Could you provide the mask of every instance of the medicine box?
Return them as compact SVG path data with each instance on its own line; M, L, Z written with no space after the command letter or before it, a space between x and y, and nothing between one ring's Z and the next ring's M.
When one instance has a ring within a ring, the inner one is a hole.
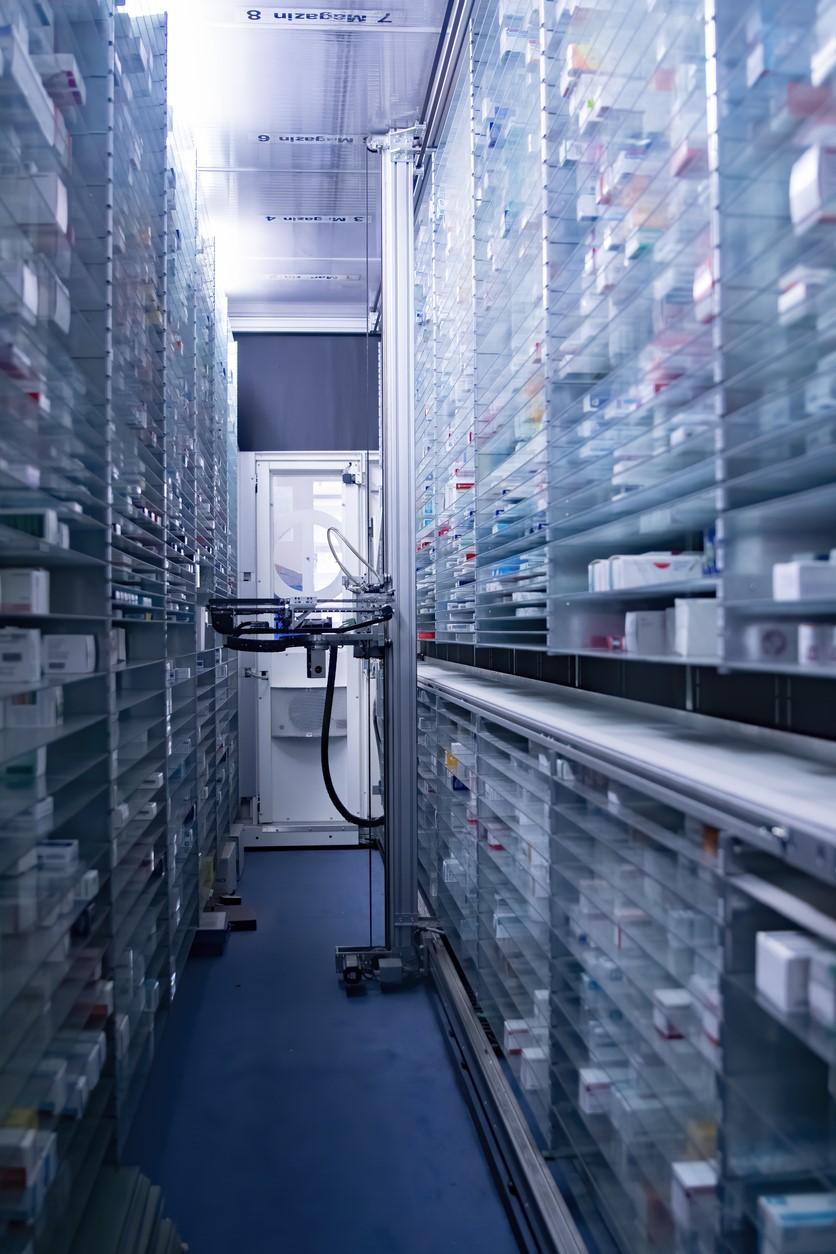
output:
M56 687L15 694L6 701L6 726L10 728L57 727L63 723L63 688Z
M790 209L792 222L797 234L801 235L819 223L836 221L836 152L821 145L813 145L793 165L790 175Z
M0 507L0 523L28 535L52 544L60 544L60 526L57 513L54 509L47 508L35 510L11 507Z
M590 592L610 591L610 559L595 559L589 563L588 572L588 586Z
M830 1254L836 1249L836 1194L819 1192L760 1196L758 1209L762 1239L761 1246L762 1254Z
M503 1047L505 1054L518 1056L522 1054L523 1049L532 1044L530 1031L528 1022L523 1019L504 1020L503 1031Z
M671 1163L671 1208L676 1225L681 1229L690 1233L700 1226L700 1221L705 1221L716 1200L717 1184L717 1169L711 1162L704 1160L686 1160Z
M18 682L37 683L41 680L41 632L36 629L8 627L0 630L0 683Z
M798 625L798 663L803 666L836 666L836 628L831 624L802 624Z
M100 882L99 872L95 867L87 870L81 878L76 888L76 900L80 902L90 902L95 898L99 890Z
M219 856L215 881L215 890L222 894L230 894L235 893L237 886L237 857L235 845L232 841L226 841Z
M651 656L665 655L667 651L666 630L666 616L664 611L628 611L625 615L625 624L624 639L626 653Z
M757 662L768 661L795 662L797 657L798 634L794 624L777 620L756 623L747 623L742 632L742 641L744 660Z
M31 1106L46 1114L58 1114L64 1109L67 1098L67 1069L66 1060L46 1057L39 1060L29 1078L22 1094L21 1105Z
M160 983L159 979L149 978L144 981L143 990L143 1002L145 1011L149 1013L155 1013L159 1006L160 1000Z
M40 836L47 836L52 829L54 817L54 797L50 794L37 799L30 809L8 820L6 826L6 833L11 834L24 834ZM35 858L34 848L30 855Z
M816 1021L829 1028L836 1028L836 950L821 948L811 957L808 991L810 1013Z
M523 1048L521 1065L520 1082L523 1089L528 1092L544 1090L548 1084L548 1071L549 1063L548 1054L544 1048L536 1046Z
M30 788L40 780L40 789L45 787L44 777L46 772L47 758L46 748L42 747L12 760L0 766L0 782L7 788L21 787Z
M610 585L613 590L690 581L702 578L703 570L703 555L699 553L680 553L661 552L636 555L617 555L610 558Z
M53 52L34 56L32 60L50 96L59 108L63 108L74 105L83 107L86 102L86 86L75 56L67 52Z
M37 1157L37 1144L34 1129L26 1128L0 1126L0 1177L7 1188L19 1184L22 1188L34 1173Z
M808 986L811 958L821 948L820 943L800 932L783 931L779 932L758 932L756 939L756 986L758 991L780 1010L786 1013L796 1013L806 1010L808 1003Z
M10 568L3 570L0 582L0 603L4 612L11 614L45 614L49 613L50 583L49 572L43 569Z
M598 1068L590 1067L579 1069L579 1105L581 1110L588 1115L595 1115L608 1114L609 1110L612 1085L612 1080L607 1072Z
M718 602L713 598L695 598L691 599L677 599L674 606L674 636L673 651L676 655L684 657L718 657L720 652L719 607Z
M86 1107L90 1091L90 1086L85 1075L79 1072L72 1072L68 1070L66 1101L62 1112L64 1116L81 1120Z
M677 987L654 989L653 994L653 1023L658 1034L665 1040L679 1040L686 1036L692 1012L692 999L687 990Z
M772 573L773 581L773 598L777 601L788 601L836 597L836 563L828 561L817 561L798 560L774 565Z
M42 662L44 674L68 673L73 674L94 673L96 665L96 643L94 635L72 634L44 635L42 642Z
M127 660L126 635L126 628L116 627L111 629L110 638L111 660L112 664L116 666L125 664Z
M79 854L78 841L73 839L57 839L42 842L37 845L38 867L44 871L72 872L78 864Z

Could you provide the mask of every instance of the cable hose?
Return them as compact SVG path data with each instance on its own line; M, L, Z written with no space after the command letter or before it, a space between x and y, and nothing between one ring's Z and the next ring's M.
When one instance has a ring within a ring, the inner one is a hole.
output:
M329 649L329 657L321 738L321 769L328 796L336 809L348 823L356 826L373 828L382 827L384 823L384 816L373 818L362 818L351 813L345 806L339 797L334 786L330 771L329 750L330 730L333 706L339 646L331 645Z

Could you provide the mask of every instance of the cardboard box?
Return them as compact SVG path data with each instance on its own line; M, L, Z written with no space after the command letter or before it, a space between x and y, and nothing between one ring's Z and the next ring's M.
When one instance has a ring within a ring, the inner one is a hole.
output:
M792 931L758 932L756 939L756 986L758 991L780 1010L786 1013L799 1013L808 1007L808 987L811 957L821 948L820 942L800 932Z
M829 561L815 561L798 560L784 563L778 563L773 566L773 598L777 601L789 601L836 597L836 564Z
M42 642L42 662L44 674L66 673L75 674L93 673L96 668L96 641L94 635L72 634L44 635Z
M49 614L50 580L49 571L42 569L10 568L4 570L0 582L0 603L4 612L11 614Z

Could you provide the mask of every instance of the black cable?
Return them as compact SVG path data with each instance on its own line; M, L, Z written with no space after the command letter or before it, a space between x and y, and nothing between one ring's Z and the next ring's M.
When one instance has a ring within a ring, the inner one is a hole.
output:
M329 648L329 658L321 738L321 763L322 773L328 795L332 803L345 820L355 826L374 828L383 826L384 820L383 816L376 818L364 818L353 815L344 805L337 793L330 773L329 750L330 729L333 705L339 647L332 644Z

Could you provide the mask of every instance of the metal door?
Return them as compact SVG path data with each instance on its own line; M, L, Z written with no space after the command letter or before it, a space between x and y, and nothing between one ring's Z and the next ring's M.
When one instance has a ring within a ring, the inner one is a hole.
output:
M310 454L256 455L256 595L260 598L299 596L344 598L341 572L328 547L327 530L333 526L343 532L362 553L367 549L368 490L366 480L368 460L364 454ZM327 796L320 768L320 734L326 679L308 679L305 649L295 649L279 654L264 654L259 658L258 711L258 785L260 822L314 829L335 828L345 837L343 821ZM364 667L347 652L340 651L330 741L331 774L340 797L353 813L368 814L370 801L369 682Z

